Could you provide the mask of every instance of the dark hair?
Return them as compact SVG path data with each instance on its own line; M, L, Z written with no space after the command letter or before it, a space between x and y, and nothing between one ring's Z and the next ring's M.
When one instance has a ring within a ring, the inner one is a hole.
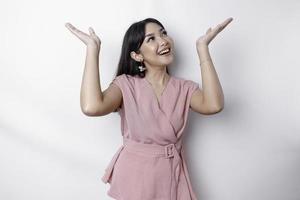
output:
M133 76L137 75L142 78L146 77L145 76L145 71L140 72L138 68L141 64L144 68L145 66L143 62L138 62L133 59L132 59L130 55L131 51L135 51L137 53L141 52L139 50L145 38L145 32L146 24L151 22L157 24L163 28L165 28L164 27L161 22L160 23L157 19L151 18L146 18L146 19L133 23L128 29L125 34L123 41L120 58L119 61L115 76L118 76L123 74L127 74ZM112 112L116 112L120 109L119 108L118 108ZM167 66L166 72L169 74L168 68Z
M122 74L128 74L133 76L138 74L142 79L145 75L145 71L141 72L139 71L138 66L142 65L144 68L145 66L143 62L138 62L133 59L132 59L130 55L131 51L135 51L137 53L141 52L139 50L145 38L145 30L146 24L151 22L157 24L163 28L165 28L164 27L161 22L160 23L157 19L151 18L146 18L146 19L133 23L128 29L125 34L123 41L121 53L116 73L116 77ZM169 75L168 67L166 70Z

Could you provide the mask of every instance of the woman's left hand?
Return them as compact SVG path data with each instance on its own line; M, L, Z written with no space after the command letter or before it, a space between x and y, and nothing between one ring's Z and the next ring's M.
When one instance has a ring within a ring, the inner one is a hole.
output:
M206 32L206 34L197 39L196 45L197 49L201 46L203 45L208 46L210 42L214 39L216 35L224 29L233 19L234 18L230 17L223 22L219 24L214 28L212 30L211 26Z

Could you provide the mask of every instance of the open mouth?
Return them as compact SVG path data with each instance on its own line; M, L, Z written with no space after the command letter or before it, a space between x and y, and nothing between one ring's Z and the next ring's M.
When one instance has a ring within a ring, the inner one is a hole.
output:
M163 55L169 55L171 53L171 49L169 48L167 49L162 51L158 54L162 56Z

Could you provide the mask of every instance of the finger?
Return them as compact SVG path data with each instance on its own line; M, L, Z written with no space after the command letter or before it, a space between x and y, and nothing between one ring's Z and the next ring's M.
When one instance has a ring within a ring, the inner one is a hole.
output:
M77 34L80 32L79 30L75 28L72 24L68 23L66 23L66 26L72 33Z
M229 18L227 19L223 22L217 25L214 30L217 32L219 32L223 30L233 19L234 18Z
M228 18L222 23L227 24L233 20L233 18L231 17L229 18Z
M76 28L70 23L65 23L65 25L69 30L73 30L73 32Z
M213 29L209 28L206 33L207 33L208 37L209 42L210 41L215 38L217 34L225 28L233 19L234 18L229 18L227 19L223 22L224 23L219 24L215 27Z
M226 27L233 19L232 17L231 17L227 19L222 23L221 24L222 29Z
M221 24L218 24L217 26L213 28L211 32L214 34L216 34L222 30L222 28Z
M66 23L65 26L75 35L80 38L83 36L89 36L87 34L81 31L76 28L71 24L70 23Z
M91 35L94 34L95 34L95 32L92 27L89 27L89 31Z
M206 31L206 35L207 34L211 31L211 27Z

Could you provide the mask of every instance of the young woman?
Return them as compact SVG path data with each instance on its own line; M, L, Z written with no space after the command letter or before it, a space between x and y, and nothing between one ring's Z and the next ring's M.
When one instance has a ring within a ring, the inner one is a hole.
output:
M87 54L81 89L81 109L87 116L103 116L117 110L121 118L121 128L123 139L123 144L118 150L107 167L102 178L103 183L110 183L110 188L107 194L118 200L197 200L189 176L182 143L182 138L187 120L189 108L196 112L207 115L220 112L224 106L224 99L222 89L209 52L208 46L212 39L231 22L233 18L229 18L214 28L209 28L206 34L197 39L196 46L200 61L203 90L199 88L199 84L193 81L169 75L168 67L174 59L174 42L160 22L153 18L149 18L133 23L126 32L123 42L122 49L116 76L107 89L102 91L100 83L98 62L101 45L101 41L92 28L89 28L89 35L77 29L69 23L65 23L67 28L87 45Z

